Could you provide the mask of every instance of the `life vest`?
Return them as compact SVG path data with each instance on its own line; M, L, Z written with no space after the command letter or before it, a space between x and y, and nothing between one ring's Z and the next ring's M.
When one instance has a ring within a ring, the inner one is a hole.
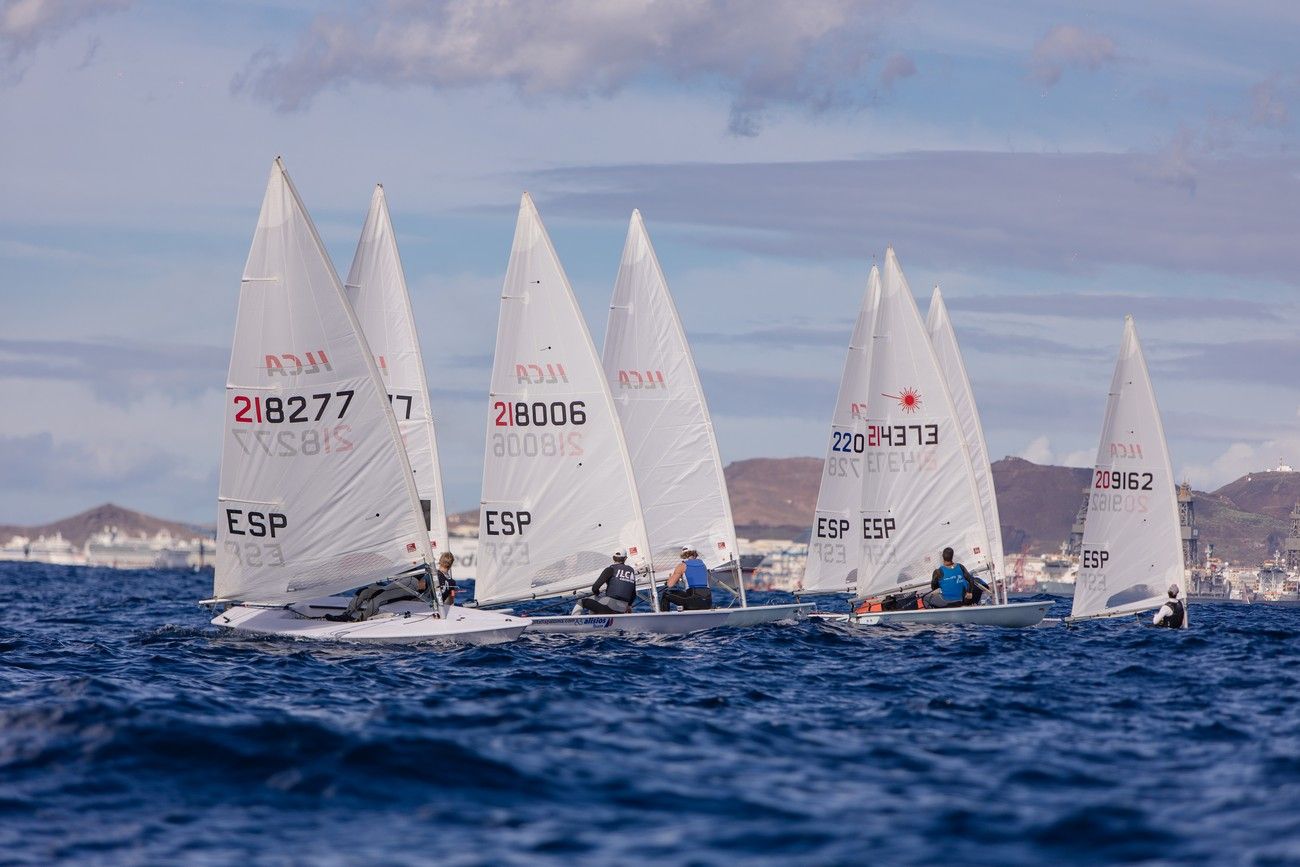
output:
M959 564L955 564L951 566L941 566L942 577L939 584L942 597L946 602L963 601L966 591L971 588L964 575L964 568Z
M685 560L685 578L688 589L708 589L708 569L702 560L695 558Z
M1168 628L1181 628L1184 622L1185 614L1185 610L1181 601L1176 599L1170 599L1165 604L1169 606L1171 610L1171 614L1164 618L1161 625Z
M613 572L605 588L605 592L610 598L615 599L631 604L636 598L636 574L633 568L624 563L612 565Z

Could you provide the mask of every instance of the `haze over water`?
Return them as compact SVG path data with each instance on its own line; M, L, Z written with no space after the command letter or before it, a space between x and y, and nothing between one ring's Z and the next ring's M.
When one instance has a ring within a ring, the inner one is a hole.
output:
M843 631L811 623L660 639L598 639L532 636L512 645L465 649L340 647L221 635L193 603L209 590L210 575L102 570L3 563L0 577L0 850L14 863L349 863L771 863L1295 863L1300 855L1300 710L1296 702L1300 612L1260 607L1193 606L1189 632L1146 629L1131 619L1024 630Z

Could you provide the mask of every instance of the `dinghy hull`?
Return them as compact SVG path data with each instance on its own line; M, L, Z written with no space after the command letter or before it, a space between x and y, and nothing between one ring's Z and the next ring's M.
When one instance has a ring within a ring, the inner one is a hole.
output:
M838 615L830 614L821 615L821 619L862 627L889 625L916 626L949 625L972 625L1011 628L1024 628L1038 625L1044 618L1048 610L1054 604L1051 600L993 605L882 612L858 615L842 614Z
M743 627L801 618L814 607L811 603L770 605L696 611L652 612L616 615L539 616L531 618L530 633L627 634L682 634L723 627Z
M451 606L446 617L435 617L427 605L419 602L400 602L384 606L376 616L362 622L335 622L325 619L325 614L338 612L347 607L348 597L331 597L310 603L274 608L235 606L217 615L211 622L215 625L240 632L334 642L396 644L431 642L484 645L509 642L518 638L530 625L529 619L490 611Z

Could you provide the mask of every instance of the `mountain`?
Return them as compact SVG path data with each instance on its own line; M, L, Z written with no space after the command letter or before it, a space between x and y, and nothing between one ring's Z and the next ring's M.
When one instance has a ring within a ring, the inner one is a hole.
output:
M1056 552L1062 542L1068 539L1091 476L1090 469L1036 464L1018 457L1007 457L992 463L994 486L997 494L1004 550L1009 554L1024 549L1036 553Z
M1212 542L1215 554L1236 564L1256 565L1282 547L1289 532L1291 508L1300 500L1300 472L1267 472L1249 474L1213 492L1193 491L1195 519L1203 549ZM1090 469L1036 464L1017 457L1007 457L992 463L1006 552L1055 553L1069 537L1091 475ZM822 465L819 458L800 457L779 459L760 458L733 462L724 469L738 535L744 538L771 538L807 541L814 512ZM478 517L477 509L449 516L457 532L474 532Z
M127 536L152 535L163 529L175 536L186 539L212 535L210 531L191 525L157 518L110 503L106 503L65 519L46 524L33 526L0 525L0 542L7 542L13 535L22 535L34 539L41 535L50 536L59 533L76 547L81 548L92 534L99 532L106 527L115 527Z

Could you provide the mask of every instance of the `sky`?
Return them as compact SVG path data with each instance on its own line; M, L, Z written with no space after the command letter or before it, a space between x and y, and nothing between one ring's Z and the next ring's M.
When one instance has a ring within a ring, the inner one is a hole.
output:
M41 523L107 500L171 518L211 524L215 515L224 383L241 274L271 161L281 154L340 270L346 274L374 184L385 183L424 348L450 508L477 506L497 306L521 191L533 193L599 346L630 210L642 210L693 345L725 460L822 454L845 349L871 264L892 243L924 311L932 285L944 288L993 455L1090 466L1126 312L1134 316L1148 356L1177 474L1204 490L1300 456L1300 284L1299 4L1276 2L959 2L836 0L493 0L193 3L134 0L0 0L0 522Z

